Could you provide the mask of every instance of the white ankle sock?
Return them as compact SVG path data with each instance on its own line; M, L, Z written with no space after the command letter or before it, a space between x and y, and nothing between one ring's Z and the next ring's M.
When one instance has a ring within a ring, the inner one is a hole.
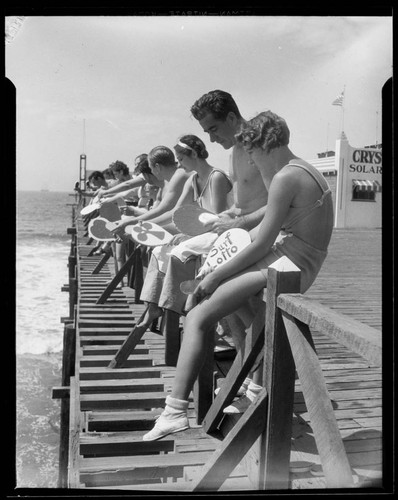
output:
M255 384L251 379L245 394L249 399L253 402L263 388L263 387L257 384Z
M247 389L251 381L252 383L252 380L250 378L246 377L242 384L242 388L243 386L246 390Z
M165 411L166 411L171 414L175 414L188 411L187 410L189 401L184 400L180 400L169 395L166 397L165 404L166 402Z

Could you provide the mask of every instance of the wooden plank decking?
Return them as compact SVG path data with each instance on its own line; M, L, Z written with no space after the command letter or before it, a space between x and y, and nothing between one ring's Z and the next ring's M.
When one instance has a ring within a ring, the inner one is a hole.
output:
M70 456L72 487L162 491L187 491L206 462L221 442L207 435L197 423L192 399L189 410L191 429L154 442L142 442L142 435L151 428L164 403L165 396L170 391L175 369L164 364L164 340L161 335L147 331L123 368L111 369L107 366L144 309L144 305L135 303L133 290L127 287L116 289L103 305L95 303L114 273L111 258L98 274L92 274L101 257L88 255L92 247L85 244L83 232L78 230L78 272L79 280L76 331L76 374L71 380L71 416L72 442ZM348 457L358 486L380 486L382 474L382 380L381 367L370 364L321 332L313 331L314 341ZM381 331L381 231L346 231L335 231L322 272L306 296ZM300 385L296 380L291 461L291 488L326 488ZM253 486L242 463L224 484L222 489L230 491L251 490ZM315 464L309 471L307 464Z

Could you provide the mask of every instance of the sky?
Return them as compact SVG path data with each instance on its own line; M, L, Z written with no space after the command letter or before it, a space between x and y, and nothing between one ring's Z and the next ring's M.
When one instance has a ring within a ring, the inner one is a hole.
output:
M181 134L192 133L204 140L209 152L208 163L228 171L230 153L217 144L212 144L190 112L191 105L201 96L211 90L220 89L231 93L246 120L268 109L285 118L291 131L290 148L298 156L309 161L325 150L333 150L343 128L352 147L361 147L381 142L381 94L383 85L392 75L392 17L386 16L176 16L27 16L6 45L5 54L6 76L17 88L16 117L16 185L18 190L72 191L79 176L80 154L87 154L87 170L103 170L116 160L124 161L132 171L135 157L161 144L173 148ZM344 107L331 104L345 90Z

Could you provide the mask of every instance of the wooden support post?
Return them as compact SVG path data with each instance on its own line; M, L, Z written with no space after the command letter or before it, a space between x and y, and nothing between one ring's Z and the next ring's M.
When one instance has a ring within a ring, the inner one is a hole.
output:
M267 393L264 388L255 401L244 414L225 439L220 448L213 454L208 463L204 467L200 479L196 481L192 491L196 492L209 490L212 491L217 491L253 445L259 434L266 424L267 410Z
M69 279L69 317L73 319L75 305L77 304L78 286L76 277Z
M168 366L176 366L180 349L181 343L179 323L180 323L180 315L173 311L166 309L163 314L160 327L161 334L165 337L165 364Z
M209 329L207 336L207 346L204 363L195 382L193 389L194 401L196 413L196 419L198 424L201 424L204 418L212 404L214 392L214 346L215 328L214 326Z
M294 363L282 318L281 313L277 306L277 296L281 293L300 293L300 270L286 257L282 257L268 268L267 293L267 310L265 326L263 384L268 393L268 408L266 429L263 433L260 444L259 489L287 489L289 485L289 468L291 448L291 435L294 397L295 371Z
M77 260L74 251L74 256L73 254L69 255L68 260L69 278L74 278L75 276L75 270L77 262Z
M135 257L135 253L132 253L127 260L108 285L103 292L96 302L96 304L101 304L105 303L107 299L111 294L126 274L133 264Z
M354 486L351 468L345 450L321 368L319 361L313 346L311 333L308 326L286 313L283 313L283 318L294 359L308 413L326 481L329 488L345 488Z
M67 488L68 467L69 443L70 402L69 398L63 398L61 401L60 424L60 436L59 459L59 465L58 488ZM76 336L76 330L70 323L64 327L63 350L62 375L61 381L63 386L70 386L70 378L74 376L75 370Z
M78 381L75 377L71 377L70 382L70 433L68 453L68 475L67 488L79 488L80 484L79 462L80 454L80 434L81 426L79 396L79 386Z

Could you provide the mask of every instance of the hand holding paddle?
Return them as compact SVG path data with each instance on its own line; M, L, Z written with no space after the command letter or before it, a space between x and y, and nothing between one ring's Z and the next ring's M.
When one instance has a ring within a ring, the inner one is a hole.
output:
M128 233L136 242L144 245L153 247L167 244L175 237L173 235L160 226L156 224L149 221L139 221L138 224L132 225L129 224L125 229L126 233Z
M239 228L235 228L225 232L217 238L209 252L206 259L195 280L188 280L180 284L180 290L186 294L196 293L196 289L201 281L205 281L203 290L208 293L212 293L219 283L215 284L214 277L207 279L211 274L211 271L229 261L251 243L250 234L245 230Z

